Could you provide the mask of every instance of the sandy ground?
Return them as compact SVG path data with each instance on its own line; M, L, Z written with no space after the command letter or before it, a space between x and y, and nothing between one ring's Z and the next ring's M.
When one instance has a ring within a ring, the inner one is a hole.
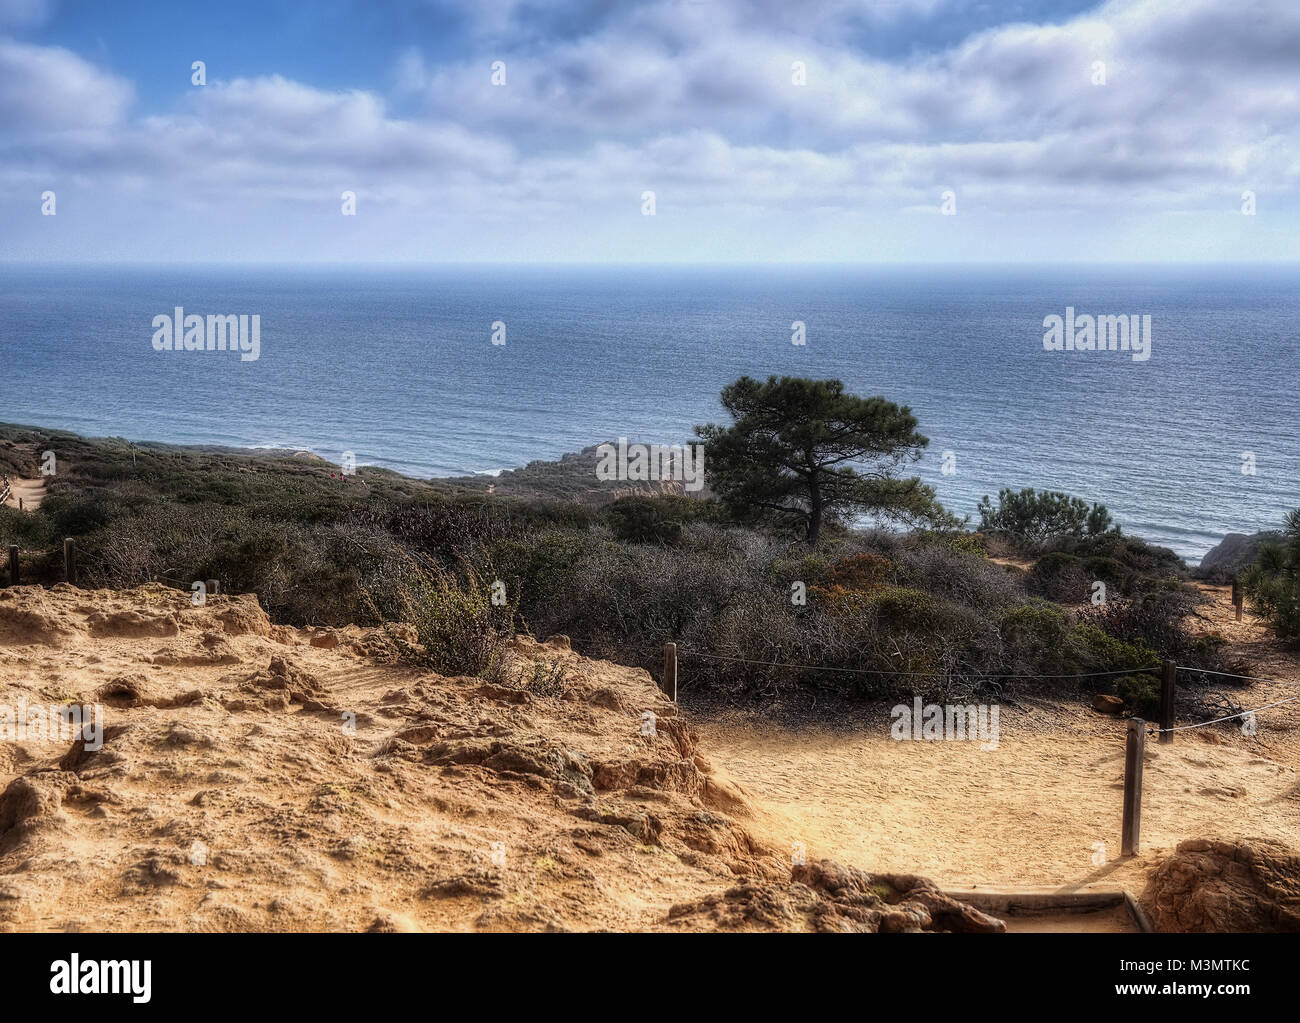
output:
M5 500L4 505L8 507L19 508L19 499L22 499L24 510L33 511L39 508L46 493L45 481L41 479L28 480L10 476L11 496Z
M1002 706L999 747L989 751L967 741L893 741L888 707L875 708L849 727L784 728L758 715L737 714L694 719L705 745L766 810L754 827L780 848L804 842L809 856L828 856L872 870L912 870L932 877L948 888L1041 886L1071 890L1086 886L1142 890L1144 872L1186 838L1261 836L1300 846L1300 701L1258 714L1256 737L1247 738L1229 724L1178 733L1170 746L1148 740L1145 767L1141 854L1125 861L1120 858L1123 759L1126 722L1083 710L1031 700L1028 713ZM1225 587L1206 587L1215 603L1201 610L1199 626L1219 632L1270 677L1300 679L1296 657L1279 646L1252 615L1236 624ZM1300 693L1300 684L1258 685L1232 694L1248 708ZM1096 843L1105 843L1106 864L1095 864Z
M62 584L0 589L0 930L374 931L671 930L844 928L860 908L793 886L790 860L750 837L748 800L697 749L693 735L645 671L582 658L562 638L544 645L518 638L513 657L545 668L537 691L491 685L478 678L448 678L391 662L374 630L302 630L271 625L253 595L219 596L196 608L186 593L153 584L130 591L90 591ZM102 749L47 730L16 735L14 723L40 708L55 715L70 703L103 705ZM647 735L645 713L658 716ZM742 881L749 895L730 896Z
M252 595L218 596L195 608L186 593L153 584L130 592L89 591L63 585L0 589L0 706L100 702L108 725L102 750L39 735L0 742L0 930L623 930L843 928L853 922L843 906L810 905L791 885L795 844L811 866L827 858L872 872L928 875L947 888L1143 889L1145 872L1185 838L1261 836L1300 846L1300 702L1262 713L1254 738L1225 725L1179 734L1172 746L1147 745L1142 855L1119 858L1124 723L1065 702L1023 699L1024 709L1003 706L997 749L968 742L894 741L886 706L830 728L780 727L762 714L702 717L669 705L646 672L581 657L562 640L543 646L520 639L515 656L561 670L556 689L524 692L386 663L373 630L298 630L270 624ZM1200 618L1272 675L1297 678L1295 659L1250 618L1238 625L1223 594ZM1013 921L1012 929L1116 929L1123 920L1104 914ZM1280 684L1236 694L1250 707L1298 690ZM655 735L642 734L644 712L659 715Z

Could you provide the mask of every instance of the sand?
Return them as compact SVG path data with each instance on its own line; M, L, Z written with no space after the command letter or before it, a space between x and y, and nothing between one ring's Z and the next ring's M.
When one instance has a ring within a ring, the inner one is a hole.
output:
M1030 701L1028 713L1002 705L998 749L986 751L967 741L895 741L889 735L889 708L878 707L844 727L784 727L759 714L739 714L695 720L703 742L766 811L755 827L782 848L803 841L810 856L827 856L875 870L912 870L948 886L1119 888L1141 891L1145 871L1187 838L1269 837L1300 846L1300 701L1260 713L1253 739L1228 724L1178 733L1172 745L1158 745L1152 736L1147 744L1140 856L1123 861L1119 855L1125 722L1071 704ZM1215 603L1200 611L1196 627L1217 631L1270 675L1300 679L1298 661L1252 616L1235 623L1226 587L1205 587ZM1232 694L1249 708L1300 693L1300 684L1260 685ZM1104 842L1105 865L1093 861Z
M21 498L23 510L34 511L39 508L46 494L46 485L44 479L24 479L11 476L9 480L11 487L11 495L3 502L6 507L18 508Z
M1118 855L1124 722L1094 714L1072 699L1003 706L999 747L890 739L888 707L871 708L834 728L777 725L764 713L703 717L667 703L647 672L582 657L561 640L545 646L519 639L515 655L564 668L562 693L529 694L387 663L374 631L296 629L270 624L253 595L218 596L195 608L186 593L154 584L131 591L87 591L63 585L0 589L0 704L102 702L110 729L101 752L87 753L65 737L0 743L0 930L531 930L804 929L814 918L762 912L787 904L796 842L811 866L826 857L868 871L928 875L947 888L1143 889L1145 872L1185 838L1261 836L1300 846L1300 702L1263 713L1256 737L1223 726L1178 735L1173 746L1148 745L1141 856L1123 862ZM1221 631L1275 673L1294 672L1294 658L1251 619L1235 624L1224 597L1201 624ZM1012 928L1115 930L1122 921L1101 914L1020 919ZM659 715L655 737L640 733L645 710ZM1279 686L1255 689L1248 704L1288 691Z
M62 584L0 588L0 705L10 708L100 702L107 726L101 751L86 751L69 736L4 736L0 755L0 930L381 931L657 930L696 927L695 919L669 922L669 909L728 891L741 879L788 885L791 865L748 836L746 798L710 767L647 672L580 657L561 639L544 646L520 638L513 656L563 667L563 690L546 697L387 663L375 631L298 629L271 625L253 595L218 596L195 608L186 593L154 584L129 591L91 591ZM641 734L646 710L658 715L654 735Z

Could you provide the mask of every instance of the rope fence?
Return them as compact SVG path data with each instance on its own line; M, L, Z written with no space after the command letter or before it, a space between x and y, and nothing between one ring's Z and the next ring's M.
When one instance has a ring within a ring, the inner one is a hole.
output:
M703 659L795 670L832 672L871 675L885 675L899 677L926 677L930 678L951 677L953 672L922 672L885 669L866 669L811 665L759 660L704 653L700 651L678 648L678 653ZM1126 675L1157 672L1158 668L1150 667L1130 668L1098 672L1054 674L1015 674L971 672L972 676L987 680L1002 679L1042 679L1046 680Z
M678 644L666 644L673 648L674 656L683 655L707 660L793 670L878 676L940 678L951 678L954 673L933 671L926 672L852 668L814 665L736 657L709 653L682 647ZM1112 670L1055 674L970 672L969 676L984 680L1021 679L1046 680L1075 679L1158 673L1161 669L1152 665ZM1299 700L1300 695L1230 715L1191 724L1145 728L1146 734L1156 735L1199 728L1239 718ZM1294 680L1239 674L1174 664L1172 670L1240 680L1281 684L1297 684Z
M156 573L148 582L160 582L187 591L194 591L196 582L203 583L205 596L220 594L220 582L214 579L200 580L184 579L164 573ZM65 538L63 545L63 556L64 578L68 583L75 583L77 578L76 547L74 538ZM21 581L20 550L17 544L9 544L8 549L8 585L19 586Z
M1252 716L1263 711L1300 701L1300 694L1232 714L1182 725L1173 724L1177 674L1181 673L1274 684L1299 685L1295 680L1270 678L1192 667L1165 660L1159 668L1151 665L1101 671L1054 674L968 672L964 677L984 682L1016 679L1049 680L1098 678L1145 674L1161 674L1160 726L1151 728L1143 718L1130 718L1126 738L1123 820L1123 855L1137 854L1140 831L1142 776L1146 735L1156 735L1161 745L1173 742L1175 732L1194 730ZM661 689L672 702L678 701L678 655L726 663L747 664L766 668L859 675L953 679L954 671L908 671L821 666L706 653L669 642L664 645L664 666ZM66 537L63 545L64 577L69 582L76 580L75 540ZM19 585L19 548L9 545L10 585ZM194 582L158 572L154 580L195 591ZM204 596L220 593L219 580L201 580ZM7 496L10 487L6 476L0 494Z
M1156 735L1161 744L1172 743L1176 732L1194 730L1229 721L1247 718L1266 710L1300 701L1300 694L1264 704L1253 709L1182 725L1173 725L1177 678L1179 673L1294 686L1300 684L1290 679L1277 679L1191 667L1166 659L1160 667L1146 666L1104 671L1063 674L984 674L972 671L969 676L985 681L1005 679L1030 679L1049 680L1095 678L1140 674L1157 674L1161 675L1160 726L1151 728L1140 716L1129 719L1126 736L1122 819L1122 856L1136 856L1140 845L1141 803L1146 735ZM792 670L897 677L952 678L952 671L916 672L822 666L736 657L680 648L670 641L664 645L664 667L661 690L675 703L678 695L678 655L706 660Z

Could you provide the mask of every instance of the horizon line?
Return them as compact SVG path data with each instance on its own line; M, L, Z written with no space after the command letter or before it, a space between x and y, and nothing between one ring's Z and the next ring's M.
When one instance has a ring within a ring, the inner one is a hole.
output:
M0 257L0 267L227 267L254 266L297 267L393 267L420 268L447 267L518 267L522 268L607 267L849 267L878 268L901 267L1019 268L1034 267L1231 267L1300 267L1300 259L1216 260L1159 259L1107 260L799 260L655 260L563 260L541 261L511 260L383 260L267 259L257 258L221 260L53 259L7 259Z

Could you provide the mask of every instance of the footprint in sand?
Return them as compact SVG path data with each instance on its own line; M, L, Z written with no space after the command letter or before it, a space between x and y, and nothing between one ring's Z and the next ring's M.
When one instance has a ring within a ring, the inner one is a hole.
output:
M1206 787L1199 790L1199 795L1206 796L1211 796L1229 799L1236 799L1244 797L1247 794L1244 788L1230 786L1228 787Z

